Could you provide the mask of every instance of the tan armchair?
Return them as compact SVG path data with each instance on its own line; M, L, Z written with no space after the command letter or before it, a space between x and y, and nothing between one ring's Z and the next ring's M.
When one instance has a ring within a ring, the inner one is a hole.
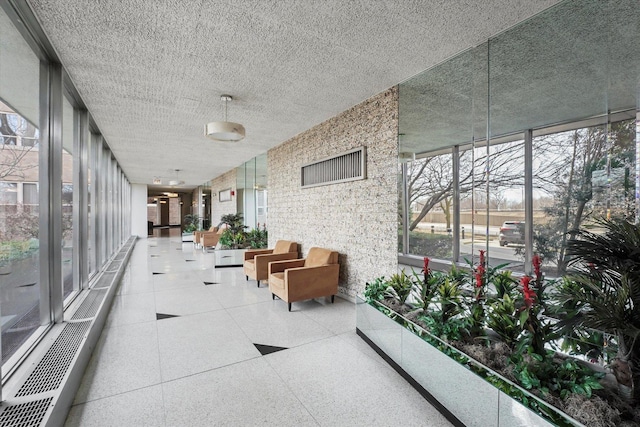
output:
M273 249L257 249L247 250L244 254L243 268L247 281L250 277L257 281L257 286L260 287L260 281L268 279L269 274L268 267L270 262L295 259L298 258L298 247L297 243L283 240L278 240Z
M197 248L201 243L201 237L203 233L212 232L217 232L218 228L214 226L211 226L209 230L205 230L195 231L193 233L194 238L193 241L194 244Z
M274 300L276 296L288 303L288 310L291 311L292 302L327 296L331 296L331 302L334 303L334 298L338 291L339 270L338 253L327 249L312 247L309 251L306 259L301 259L273 262L269 263L269 289Z
M221 227L214 232L205 232L201 233L200 242L202 247L204 253L208 247L215 247L217 244L222 234L226 229L225 227Z

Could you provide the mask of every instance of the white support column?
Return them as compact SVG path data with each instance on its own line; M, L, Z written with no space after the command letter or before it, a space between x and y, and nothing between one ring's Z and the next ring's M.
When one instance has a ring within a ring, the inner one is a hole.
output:
M131 234L139 237L140 238L147 238L147 185L143 184L131 184Z

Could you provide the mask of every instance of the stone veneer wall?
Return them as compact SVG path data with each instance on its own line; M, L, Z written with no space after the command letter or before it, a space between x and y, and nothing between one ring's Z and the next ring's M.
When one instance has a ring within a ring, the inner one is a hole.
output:
M303 257L312 246L326 247L340 252L340 293L351 298L363 291L366 282L383 275L388 276L397 272L397 192L398 162L397 158L398 110L398 92L395 86L304 132L268 151L268 214L269 246L272 247L277 239L298 241ZM300 187L301 165L348 151L362 146L367 146L367 179L304 189Z
M232 196L231 201L223 202L219 202L219 191L229 189L236 190L236 169L234 169L212 180L211 187L212 194L215 193L215 197L212 196L212 200L211 225L216 226L219 224L222 215L237 213L237 206L236 195Z

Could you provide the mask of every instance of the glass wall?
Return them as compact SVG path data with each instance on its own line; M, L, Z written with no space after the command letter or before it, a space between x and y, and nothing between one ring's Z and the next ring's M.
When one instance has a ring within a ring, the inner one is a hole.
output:
M6 375L50 328L54 323L63 321L65 308L75 296L92 285L88 278L95 277L130 234L130 185L95 125L91 123L83 103L53 52L45 51L44 45L24 34L38 34L37 30L19 32L15 22L23 29L30 23L22 21L14 21L11 6L5 3L0 9L0 301L2 374ZM90 125L95 133L89 134Z
M635 1L566 1L458 56L402 83L399 88L399 150L402 159L417 158L403 167L402 190L407 189L408 203L399 205L401 218L399 234L408 233L410 239L400 239L400 253L457 261L471 260L481 249L487 251L490 265L508 265L509 269L529 272L531 258L535 252L543 257L547 274L561 275L566 272L565 246L575 230L585 228L594 229L596 218L622 217L638 220L640 176L636 172L638 153L637 129L640 106L640 9Z
M268 210L267 183L267 156L266 153L252 159L236 169L237 211L243 214L245 224L251 228L262 227L266 227Z
M3 11L0 8L0 299L2 362L10 360L39 328L41 324L40 305L48 303L41 298L40 275L39 183L41 173L39 163L40 153L40 127L41 113L39 105L41 72L40 61Z
M76 227L73 214L74 202L74 142L79 138L78 131L78 119L73 106L67 97L63 97L62 124L62 204L61 208L62 212L62 269L63 297L67 298L72 292L78 288L78 284L74 282L73 272L75 266L73 265L74 253L74 231Z

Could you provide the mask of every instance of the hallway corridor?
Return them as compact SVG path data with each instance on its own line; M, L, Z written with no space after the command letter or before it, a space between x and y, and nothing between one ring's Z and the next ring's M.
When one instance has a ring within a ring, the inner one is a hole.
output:
M384 426L401 424L408 426L446 426L450 424L383 360L355 334L355 305L339 297L333 304L313 300L294 304L291 313L283 301L272 300L266 284L257 289L255 281L246 281L241 268L213 268L214 254L195 249L191 242L183 243L177 229L161 233L157 229L156 236L138 240L112 306L106 325L86 371L65 426L239 426L262 425L293 426Z

